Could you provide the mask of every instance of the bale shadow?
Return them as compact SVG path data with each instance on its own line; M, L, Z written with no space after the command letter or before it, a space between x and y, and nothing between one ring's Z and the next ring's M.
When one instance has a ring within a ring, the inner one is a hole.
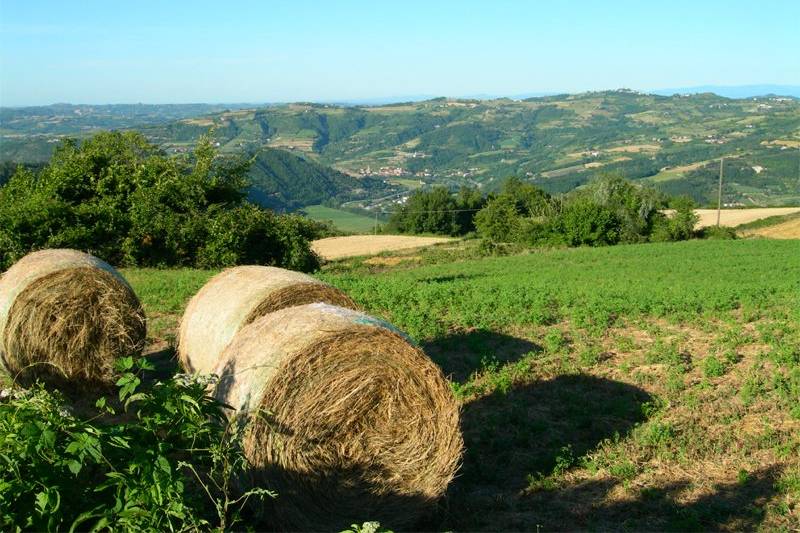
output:
M609 493L622 482L613 479L592 481L532 495L517 502L511 522L525 516L524 523L555 530L693 531L755 531L763 521L765 507L776 492L775 483L780 474L780 468L774 465L750 473L745 480L716 484L710 492L687 503L681 503L682 492L692 489L692 480L681 480L639 490L636 496L619 501L604 501ZM506 523L510 519L508 510L502 510L493 517L494 522Z
M162 343L148 348L144 351L143 356L153 365L154 369L143 372L142 379L145 383L153 383L156 381L164 381L183 371L178 360L175 348L166 343Z
M465 274L461 273L463 274L458 274L442 276L436 276L417 279L419 283L441 284L450 283L454 281L472 280L478 278L485 277L485 274Z
M446 509L439 515L440 523L426 525L436 528L473 529L487 517L485 513L517 498L520 490L528 486L530 478L551 473L557 464L569 466L572 461L595 448L603 439L625 434L636 424L644 420L642 405L653 398L644 390L628 384L586 375L565 375L512 389L506 393L499 391L469 403L463 408L462 427L465 443L465 452L462 469L449 490Z
M500 365L516 361L532 352L537 353L543 351L542 347L528 340L484 329L467 331L454 333L423 344L422 348L442 369L445 375L453 381L462 382L466 380L476 371L488 364L495 362Z
M375 521L394 531L417 531L418 525L428 520L437 511L437 502L422 495L402 494L388 489L379 494L375 490L375 479L389 479L390 474L378 464L365 465L332 465L325 471L301 472L275 466L267 468L254 468L249 471L245 483L250 486L264 487L277 493L275 498L254 499L243 511L243 523L260 531L342 531L350 529L353 524Z

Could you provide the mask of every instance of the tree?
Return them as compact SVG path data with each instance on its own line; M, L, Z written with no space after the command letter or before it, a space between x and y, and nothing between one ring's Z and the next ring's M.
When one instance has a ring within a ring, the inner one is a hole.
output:
M38 174L20 167L5 186L0 187L0 268L6 267L31 250L50 247L68 247L87 251L116 264L159 266L225 266L244 262L313 269L319 264L305 237L291 224L283 224L281 218L244 201L248 161L219 158L208 137L200 140L191 160L171 159L137 132L103 132L79 144L71 140L63 141L50 161Z

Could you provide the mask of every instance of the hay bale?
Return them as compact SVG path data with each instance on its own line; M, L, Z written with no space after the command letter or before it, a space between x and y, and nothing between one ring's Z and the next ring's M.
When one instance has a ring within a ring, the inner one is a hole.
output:
M242 329L225 351L216 373L220 375L215 397L235 410L230 413L244 423L243 450L252 466L250 483L277 491L279 497L263 511L265 516L275 520L279 530L340 530L363 520L377 520L388 527L397 528L413 525L444 494L459 465L463 444L459 426L459 407L439 367L389 324L355 311L318 303L282 310L263 317Z
M213 372L223 351L241 328L266 314L288 307L317 302L322 302L355 309L355 303L343 292L306 274L273 267L251 265L230 268L211 278L190 301L184 313L180 326L178 351L181 364L189 372L207 374Z
M113 383L114 375L113 366L116 358L141 354L146 339L146 325L144 312L136 295L121 275L112 267L98 258L75 250L53 249L28 254L12 266L0 279L0 360L5 371L20 384L26 385L38 379L62 387L104 387Z

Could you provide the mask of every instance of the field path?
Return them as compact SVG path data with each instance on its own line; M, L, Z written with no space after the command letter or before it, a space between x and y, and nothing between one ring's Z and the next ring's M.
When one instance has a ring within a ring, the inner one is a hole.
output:
M329 260L358 256L373 255L388 251L392 251L422 247L454 240L450 238L440 237L428 237L385 235L354 235L356 236L333 237L312 241L312 249L323 258Z

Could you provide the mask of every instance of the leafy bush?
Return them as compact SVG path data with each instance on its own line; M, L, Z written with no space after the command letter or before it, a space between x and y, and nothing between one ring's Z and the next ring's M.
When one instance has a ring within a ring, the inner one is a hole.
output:
M654 225L651 235L651 241L676 241L691 239L695 233L694 228L699 219L694 210L696 206L693 200L685 196L674 198L670 206L675 212L669 217L662 217L658 219Z
M722 226L719 227L715 226L708 226L701 229L698 233L699 237L705 239L722 240L737 239L737 233L734 228Z
M31 250L50 247L67 247L89 251L115 264L151 266L229 266L243 261L312 270L318 266L318 260L295 222L289 222L244 200L248 162L219 158L209 139L200 140L191 161L169 158L137 132L103 132L79 144L70 140L64 141L56 150L50 162L38 174L20 167L6 185L0 187L0 268L5 268Z
M618 216L610 209L586 199L579 199L566 205L555 222L555 226L566 244L571 246L616 244L620 239L620 231L621 222Z
M417 191L413 193L405 204L390 218L389 229L404 233L430 233L448 235L463 235L475 230L474 216L485 204L485 198L478 190L465 187L461 189L456 195L452 195L446 187L439 186L427 191Z
M669 219L659 210L665 206L665 198L655 190L631 183L618 176L605 175L583 188L557 199L531 185L514 178L507 180L499 195L490 199L487 205L476 217L477 232L485 241L493 243L508 242L537 246L547 245L590 246L652 241L683 240L694 236L693 228L697 218L692 210L694 206L689 199L676 199L674 207L677 213Z
M522 218L518 212L515 200L509 196L503 195L492 199L488 203L475 217L475 224L479 236L485 240L494 243L508 243L518 241Z
M236 522L246 500L274 495L261 489L236 495L232 483L246 470L246 462L238 446L236 425L226 425L220 404L205 394L206 382L180 376L144 389L136 370L147 369L147 364L141 360L137 369L132 358L121 360L118 402L103 397L91 408L78 409L69 407L62 395L39 387L23 392L3 390L0 406L0 522L4 530L29 529L47 531L66 529L193 530L229 527Z

